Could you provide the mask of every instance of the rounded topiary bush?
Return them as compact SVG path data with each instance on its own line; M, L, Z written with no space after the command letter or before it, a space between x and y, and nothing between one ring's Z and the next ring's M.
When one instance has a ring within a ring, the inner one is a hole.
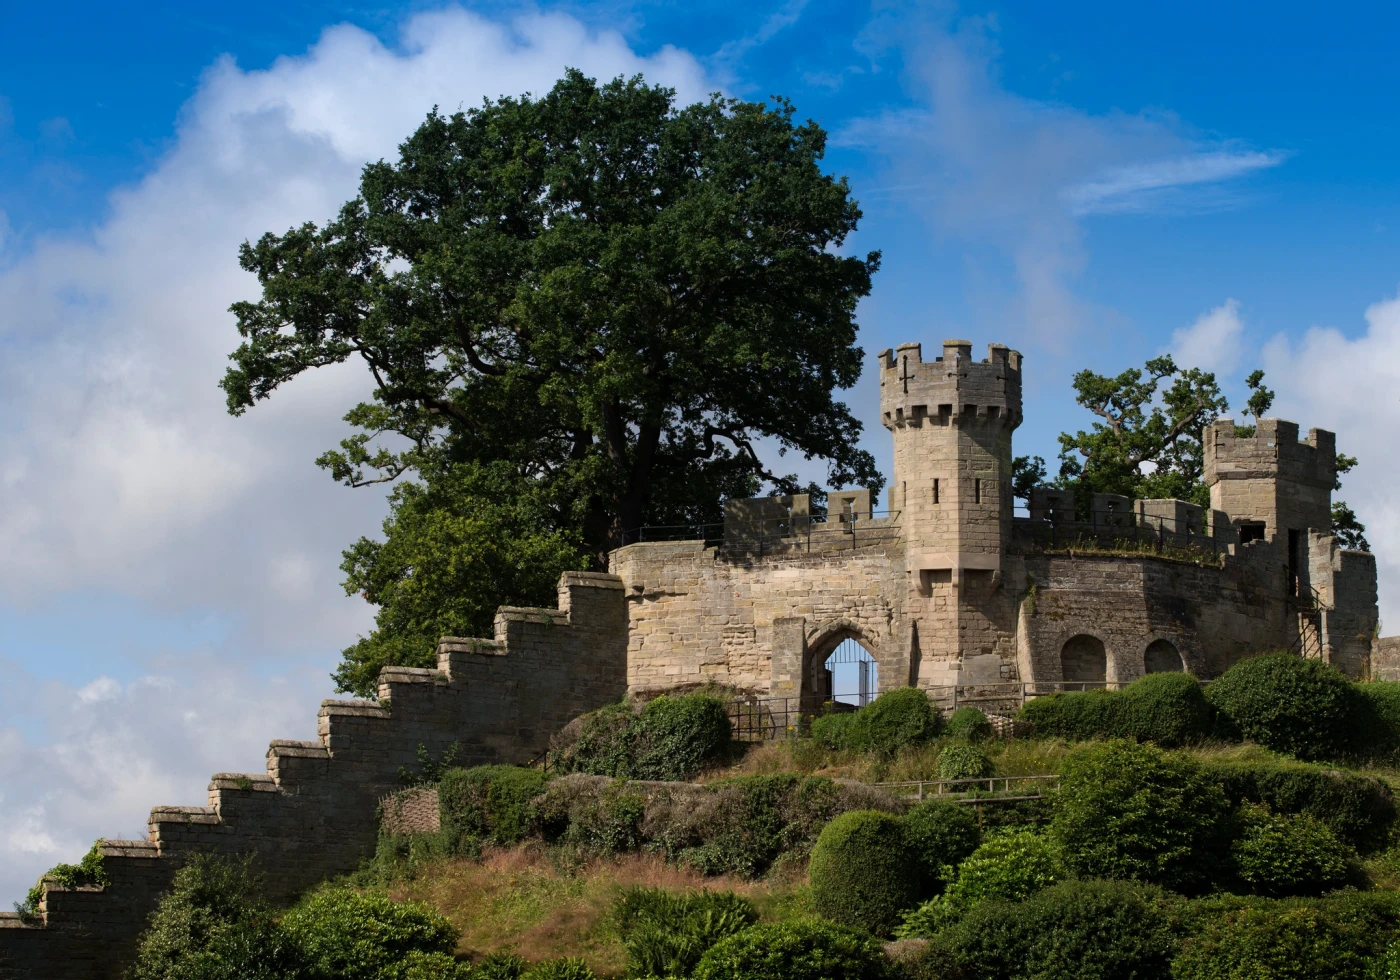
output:
M1245 807L1241 813L1242 833L1231 845L1231 856L1237 877L1250 891L1269 896L1315 895L1344 885L1348 874L1348 864L1353 853L1326 824L1309 815L1274 815L1261 808Z
M827 748L837 750L862 748L861 741L862 731L857 712L841 711L827 714L814 719L811 725L811 736L814 740Z
M1215 729L1216 710L1207 699L1199 683L1188 674L1175 672L1150 674L1136 681L1118 694L1126 706L1119 715L1124 729L1119 734L1143 742L1153 742L1162 747L1170 748L1195 743L1210 736Z
M808 872L814 907L819 914L840 924L863 928L877 935L888 935L899 921L900 912L914 905L920 897L922 875L917 853L910 847L901 818L873 810L850 811L831 821L819 836L811 856Z
M945 731L950 737L970 743L979 743L992 737L994 733L993 727L987 717L980 709L970 706L964 706L955 710L947 721Z
M958 865L973 853L981 843L981 835L973 808L944 801L927 801L914 806L905 816L905 837L911 848L917 853L924 876L926 890L941 890L944 881L951 879Z
M1367 975L1365 958L1356 950L1354 940L1320 909L1292 904L1240 908L1205 917L1197 931L1184 939L1171 967L1174 980L1359 980Z
M1013 980L1030 976L1040 980L1153 980L1168 977L1174 944L1170 923L1161 906L1159 891L1127 882L1077 881L1050 886L1020 904L992 900L976 907L938 938L945 955L969 975L988 980Z
M1136 880L1188 892L1206 888L1225 857L1229 803L1224 793L1192 758L1125 741L1114 741L1073 752L1063 766L1062 787L1050 828L1062 847L1067 864L1079 877Z
M1120 693L1103 690L1093 690L1082 692L1059 692L1033 698L1025 703L1017 717L1029 724L1035 738L1060 738L1070 741L1078 741L1111 737L1123 728L1122 715L1125 705Z
M976 746L957 742L952 742L942 747L939 753L937 764L938 777L942 780L957 780L987 778L994 775L995 769L990 759L982 749Z
M660 696L648 703L636 721L632 773L632 778L662 780L682 780L691 778L706 764L723 756L731 746L732 730L724 702L714 696L701 693L674 697Z
M799 921L752 927L710 948L701 959L693 975L696 980L894 980L894 972L879 943L853 930L820 922Z
M340 888L315 892L288 911L280 924L302 950L313 977L343 980L375 980L414 952L452 954L459 932L439 912L414 902L395 902L382 895L358 893Z
M868 747L880 752L891 753L903 748L923 744L935 737L939 730L939 719L925 692L910 686L885 692L857 713L860 740Z
M1263 746L1304 759L1336 758L1354 752L1359 714L1365 707L1352 684L1331 666L1286 653L1255 656L1233 666L1205 690L1206 698L1244 737Z

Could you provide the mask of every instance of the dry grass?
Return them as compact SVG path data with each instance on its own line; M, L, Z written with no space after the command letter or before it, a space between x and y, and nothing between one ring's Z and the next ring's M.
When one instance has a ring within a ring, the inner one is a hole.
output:
M533 962L567 955L582 957L601 976L621 974L626 957L610 913L617 894L631 886L657 887L672 890L732 890L753 900L765 920L785 919L806 913L806 889L800 884L801 868L786 877L771 875L761 882L728 877L707 878L688 869L668 864L658 855L624 855L575 867L565 866L543 849L526 845L518 848L488 851L480 862L463 859L448 860L419 870L415 878L390 887L391 898L421 901L439 910L463 932L458 951L476 957L495 952L513 952Z

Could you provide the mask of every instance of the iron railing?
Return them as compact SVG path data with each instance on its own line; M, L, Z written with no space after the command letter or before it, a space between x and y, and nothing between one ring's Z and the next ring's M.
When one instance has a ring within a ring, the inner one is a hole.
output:
M1008 802L1043 798L1046 792L1059 791L1061 784L1061 775L1004 776L956 780L925 780L876 783L872 785L898 795L911 797L919 801L930 799L943 799L953 802Z

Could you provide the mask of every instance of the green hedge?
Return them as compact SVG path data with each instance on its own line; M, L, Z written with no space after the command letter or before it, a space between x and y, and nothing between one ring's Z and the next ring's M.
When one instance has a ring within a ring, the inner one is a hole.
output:
M877 935L888 935L899 921L900 913L919 901L923 885L918 855L907 841L902 819L878 811L853 811L836 818L822 831L813 850L808 870L814 908L819 914L842 925L863 928Z
M978 708L971 706L964 706L956 709L947 720L945 731L948 736L971 743L979 743L992 737L994 733L993 727L985 714Z
M301 949L308 965L307 976L321 980L381 980L413 952L452 954L459 932L439 913L425 905L409 902L395 902L379 894L364 894L338 888L315 892L295 905L282 919L281 926Z
M438 785L440 827L459 851L475 842L509 845L524 839L530 829L530 802L545 790L546 776L538 770L502 765L487 765L464 769L451 769L443 773Z
M1318 908L1300 905L1235 908L1203 921L1199 930L1185 939L1173 964L1174 980L1258 980L1264 978L1291 980L1365 980L1369 971L1366 958L1353 945L1347 932Z
M1233 804L1249 803L1262 804L1276 814L1308 814L1328 825L1342 840L1361 853L1368 853L1385 847L1397 816L1395 800L1388 786L1377 779L1306 764L1280 760L1276 762L1212 762L1204 764L1204 770L1211 780L1219 784Z
M1065 872L1057 846L1044 835L1032 830L1023 830L991 836L957 867L955 876L944 893L905 913L897 932L900 937L930 937L983 902L992 901L1018 902L1063 879Z
M869 751L891 754L901 749L925 744L939 734L941 722L926 693L910 686L885 692L868 705L854 712L845 711L835 712L815 719L812 724L812 738L829 748Z
M724 758L732 748L732 730L724 702L711 694L697 693L686 695L657 697L638 710L628 701L604 707L574 721L557 740L549 755L556 771L650 780L684 780L692 778L706 765Z
M1309 815L1275 815L1260 807L1245 807L1240 810L1242 830L1230 847L1236 877L1250 891L1267 896L1314 895L1339 887L1346 881L1353 852L1324 823Z
M1076 881L1053 885L1021 903L990 901L973 908L961 921L938 936L935 947L960 970L958 975L981 980L1127 980L1166 980L1174 948L1171 925L1161 906L1159 892L1143 886L1113 881Z
M945 882L953 877L957 866L974 852L981 842L981 834L973 807L942 801L926 801L910 809L905 817L905 838L918 856L925 881L925 890L930 892L941 891Z
M1196 680L1184 673L1162 673L1145 676L1121 691L1101 690L1057 693L1027 701L1020 713L1020 718L1031 723L1034 736L1055 737L1073 741L1116 738L1129 738L1141 742L1152 742L1164 747L1176 747L1197 742L1212 735L1216 728L1215 712Z
M1061 844L1068 866L1081 877L1136 880L1187 892L1206 888L1225 863L1230 805L1225 793L1192 758L1125 741L1115 741L1078 750L1070 755L1063 766L1062 787L1050 831Z
M717 944L706 952L694 973L695 980L896 980L895 971L878 942L853 930L818 922L797 921L777 924L755 926Z
M937 762L937 772L939 780L959 780L985 778L994 775L995 769L991 759L979 746L957 742L951 742L944 745L940 750Z
M1341 758L1363 749L1358 743L1365 730L1371 728L1367 700L1337 670L1321 662L1286 653L1256 656L1237 663L1212 683L1205 692L1208 699L1244 738L1272 749L1306 760Z

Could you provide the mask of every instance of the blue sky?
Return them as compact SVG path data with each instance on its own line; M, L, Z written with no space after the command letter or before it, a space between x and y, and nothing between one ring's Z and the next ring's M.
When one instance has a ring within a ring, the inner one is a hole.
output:
M235 261L241 239L332 214L366 160L389 154L428 109L546 87L570 64L602 76L640 71L694 99L716 89L751 99L781 93L832 133L829 168L848 176L867 213L853 247L882 249L886 263L859 315L867 354L908 340L1008 342L1027 354L1027 411L1016 449L1053 458L1056 433L1085 425L1067 381L1081 366L1115 372L1165 350L1219 373L1236 404L1246 372L1261 365L1278 391L1277 415L1339 431L1339 446L1362 460L1343 492L1369 524L1380 560L1383 618L1400 623L1400 516L1389 491L1400 475L1391 447L1400 417L1400 180L1396 177L1399 63L1392 53L1400 10L1383 5L1221 4L870 4L791 0L781 3L416 4L244 3L206 14L206 4L0 6L0 554L0 891L18 891L54 859L75 857L93 836L137 831L152 803L199 803L210 771L258 766L268 737L307 737L338 651L369 625L369 609L339 592L339 549L383 519L381 495L339 488L310 462L341 435L338 416L365 388L354 372L325 372L238 421L224 416L216 381L236 340L227 302L256 294ZM848 396L868 425L866 445L889 465L871 373Z

